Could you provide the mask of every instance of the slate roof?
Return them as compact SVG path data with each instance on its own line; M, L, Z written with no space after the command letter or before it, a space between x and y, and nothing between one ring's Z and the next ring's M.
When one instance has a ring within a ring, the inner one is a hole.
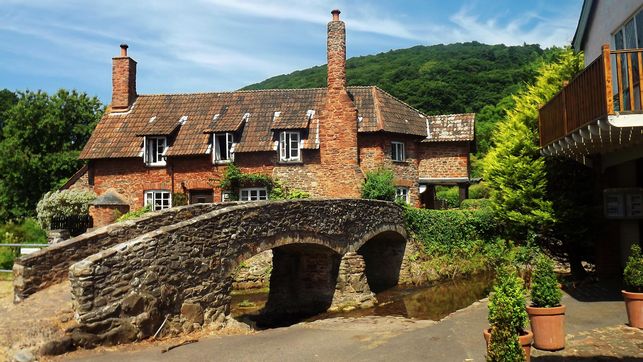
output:
M275 131L286 129L303 129L304 149L318 149L319 116L323 109L327 88L314 89L264 90L164 95L139 95L130 110L123 113L111 113L108 108L79 157L85 159L138 157L142 151L143 135L161 135L170 136L170 145L166 152L167 156L199 155L207 152L212 132L237 132L239 142L235 147L235 152L250 152L271 151L275 149ZM348 87L348 91L358 110L358 133L387 132L412 135L427 138L427 119L435 124L429 127L432 136L439 137L434 141L473 141L473 115L426 116L377 87Z

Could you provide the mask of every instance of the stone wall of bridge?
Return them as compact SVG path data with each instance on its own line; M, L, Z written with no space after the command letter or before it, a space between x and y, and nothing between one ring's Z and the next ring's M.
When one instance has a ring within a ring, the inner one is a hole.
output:
M18 303L32 294L67 278L70 266L74 263L119 243L127 241L147 232L169 225L192 218L201 214L226 207L236 205L236 203L226 203L222 204L198 204L172 208L156 212L150 212L139 218L105 226L50 246L32 254L23 256L16 261L13 268L14 278L14 302Z
M263 251L272 249L274 269L271 278L271 303L289 300L288 309L328 308L332 304L338 281L364 301L372 297L372 293L359 277L349 276L359 262L342 260L343 255L352 252L360 259L359 249L372 239L381 239L381 235L394 235L397 241L406 239L402 208L392 203L368 200L308 200L246 203L206 213L172 225L162 227L93 255L71 266L70 275L75 310L81 333L91 334L96 341L114 343L144 338L153 334L167 317L167 330L186 330L198 325L221 322L229 313L230 294L235 270L241 262ZM341 263L350 265L343 268L347 277L338 278ZM308 297L299 299L306 287ZM362 262L368 270L368 260ZM286 274L291 277L278 279ZM297 305L292 300L301 300Z

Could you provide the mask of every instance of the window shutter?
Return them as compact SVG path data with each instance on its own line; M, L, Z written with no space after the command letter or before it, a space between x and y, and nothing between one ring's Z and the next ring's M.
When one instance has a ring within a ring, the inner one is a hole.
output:
M149 151L147 145L147 138L145 135L144 139L143 148L143 159L145 164L148 164L149 162Z
M285 132L281 132L280 135L280 156L281 160L285 160L287 159L286 148L287 144L286 143L286 134Z
M226 133L226 142L227 140L226 149L226 157L228 160L232 160L232 156L231 151L233 144L234 140L233 139L233 134L231 133Z

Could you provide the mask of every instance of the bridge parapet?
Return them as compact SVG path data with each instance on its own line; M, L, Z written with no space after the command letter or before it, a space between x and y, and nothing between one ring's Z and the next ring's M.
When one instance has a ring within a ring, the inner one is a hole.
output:
M34 293L67 278L70 266L86 257L117 244L163 226L173 224L213 210L236 205L238 203L226 203L224 204L196 204L172 208L160 211L147 213L139 218L105 226L50 246L32 254L23 256L14 263L13 271L14 275L14 303L18 303Z
M292 244L316 244L335 252L337 257L356 250L372 237L385 232L394 232L406 238L402 207L389 202L353 199L334 199L330 200L307 200L246 203L206 213L178 223L160 228L92 255L70 267L70 277L77 319L83 329L97 332L97 339L113 343L144 338L154 333L168 315L168 324L178 328L186 323L199 324L221 321L229 312L230 295L234 271L240 262L262 251ZM186 319L187 314L200 316Z

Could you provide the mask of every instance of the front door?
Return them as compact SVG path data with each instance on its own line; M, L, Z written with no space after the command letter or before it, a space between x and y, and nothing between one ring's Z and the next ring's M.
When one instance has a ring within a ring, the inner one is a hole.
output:
M213 190L209 189L210 190L191 190L189 191L190 197L190 204L205 203L212 203L213 201Z

